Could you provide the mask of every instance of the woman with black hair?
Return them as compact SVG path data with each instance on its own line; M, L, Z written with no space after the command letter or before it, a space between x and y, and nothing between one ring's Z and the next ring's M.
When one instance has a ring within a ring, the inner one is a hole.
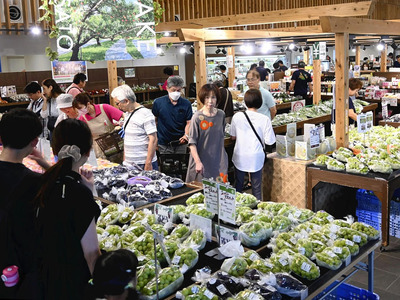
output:
M161 82L159 85L160 90L165 91L167 90L167 84L168 78L172 76L173 76L173 69L170 67L166 67L163 69L163 73L168 76L168 77L165 81L164 84L161 85Z
M52 146L54 154L58 156L58 162L44 173L41 187L34 201L39 243L39 272L45 299L83 299L85 287L93 271L95 262L100 254L96 230L96 221L100 214L100 210L93 198L92 192L93 182L93 176L91 172L80 170L81 166L87 161L92 145L92 137L90 129L84 122L74 119L67 119L60 122L54 131Z
M136 286L136 270L138 266L138 261L136 255L131 251L124 249L119 249L119 250L108 252L100 256L96 262L93 274L93 279L92 283L95 289L96 297L105 298L108 300L126 300L139 299L135 288Z
M42 81L43 95L43 105L41 110L40 115L43 119L47 120L47 128L50 132L49 137L50 142L51 140L53 131L55 127L55 124L60 113L60 112L57 108L56 98L63 93L60 87L54 80L49 78Z

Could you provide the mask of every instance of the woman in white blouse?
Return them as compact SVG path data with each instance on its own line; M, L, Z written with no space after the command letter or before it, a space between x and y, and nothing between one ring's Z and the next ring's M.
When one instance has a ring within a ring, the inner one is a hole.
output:
M47 123L47 128L50 132L49 137L50 140L58 117L60 113L59 109L57 107L56 99L59 95L63 93L63 92L57 83L52 79L44 79L42 84L44 99L41 115L42 118L47 120L46 125Z

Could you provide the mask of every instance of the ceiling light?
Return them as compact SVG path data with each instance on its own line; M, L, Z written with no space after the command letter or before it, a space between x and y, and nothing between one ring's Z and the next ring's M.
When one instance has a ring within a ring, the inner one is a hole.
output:
M377 46L377 50L379 51L383 51L385 47L384 43L381 41L380 41Z
M227 52L224 47L222 50L222 52L225 56L227 53Z
M182 46L180 49L180 53L183 54L187 53L186 52L186 50L185 46Z
M366 46L364 44L363 51L365 51L366 50Z
M352 52L356 52L356 49L354 48L351 49Z
M39 35L41 33L41 29L38 27L36 26L31 28L31 33L35 35Z
M299 50L300 53L304 52L303 51L302 47L300 47Z
M271 50L271 45L268 41L264 41L261 45L261 51L262 53L266 53Z
M217 48L218 49L214 52L217 54L219 54L221 51L221 49Z
M195 51L193 45L192 45L189 50L193 55Z
M161 47L157 47L156 50L157 54L159 55L163 53L162 48Z
M289 48L290 50L294 50L295 46L294 42L293 44L292 42L290 45L289 43Z
M242 51L245 51L245 46L243 43L240 47L241 52Z
M248 44L243 44L240 48L240 50L244 52L246 54L252 54L254 50L254 48L252 44L246 43Z
M170 35L170 32L166 31L168 32L164 32L164 36L167 37L171 36Z

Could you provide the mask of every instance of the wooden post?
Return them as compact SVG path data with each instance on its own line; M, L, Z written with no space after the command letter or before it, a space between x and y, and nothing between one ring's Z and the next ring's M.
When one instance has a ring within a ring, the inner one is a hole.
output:
M109 94L110 95L111 95L112 91L118 86L117 71L117 62L114 60L110 60L112 61L107 61L108 76L108 80ZM110 100L110 105L115 106L114 99L110 96Z
M235 78L235 48L233 47L228 47L227 50L227 54L228 56L231 55L233 60L233 68L228 68L228 75L229 87L233 87L233 83Z
M308 51L303 51L303 56L305 64L308 65L309 63L310 54L310 50L306 50Z
M196 85L196 93L199 94L198 93L203 85L207 83L206 61L205 48L205 42L203 41L195 41L194 43L195 55L195 63ZM199 100L198 95L197 97L197 107L199 110L202 106L201 102Z
M321 99L321 61L319 60L313 60L313 104L318 104Z
M360 65L361 57L360 48L359 44L357 47L356 45L356 50L355 61L355 65Z
M384 48L381 53L381 60L380 58L381 64L380 71L382 72L386 72L387 70L387 44L385 44Z
M349 119L348 115L349 101L348 88L349 90L348 75L349 57L348 53L349 49L349 33L335 33L335 40L336 54L335 63L336 67L335 74L336 81L335 104L336 114L335 112L336 128L336 140L337 148L342 147L347 147L349 140L348 133Z

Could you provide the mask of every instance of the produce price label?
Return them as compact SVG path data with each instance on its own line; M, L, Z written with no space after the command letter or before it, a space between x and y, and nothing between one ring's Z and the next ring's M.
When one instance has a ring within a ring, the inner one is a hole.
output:
M211 242L212 232L212 220L204 217L199 216L194 214L190 214L190 229L192 230L196 229L200 229L204 231L206 235L207 241Z
M214 214L218 214L218 184L219 183L208 180L203 179L203 187L205 199L206 210Z
M220 240L220 245L223 245L231 241L234 241L239 239L239 236L237 231L221 226L216 225L216 230L220 229L219 230Z
M367 130L367 118L365 114L358 114L357 117L357 122L358 126L357 127L358 133L365 133Z
M204 291L204 296L208 297L207 298L211 299L215 296L212 292L207 289Z
M370 131L368 130L372 129L373 123L373 115L372 111L370 111L366 113L367 119L367 130Z
M173 212L173 208L163 205L156 203L154 209L155 214L157 223L160 224L164 224L168 222L171 222L172 224Z
M305 100L299 100L297 101L292 101L291 104L291 110L292 112L296 112L303 108L305 105Z
M383 119L387 119L388 117L388 109L387 105L383 105L382 103L382 115Z
M236 201L235 203L236 195L236 190L233 188L220 184L219 187L219 218L224 221L233 224L237 224L235 223L236 207Z
M227 290L223 284L222 284L218 286L217 285L217 289L221 295L223 295L227 293Z
M310 273L311 265L305 262L303 262L301 266L301 269L306 272L308 273L309 271Z
M342 254L342 248L340 247L334 247L333 249L334 253L341 254Z
M316 148L320 146L320 134L318 128L316 129L311 129L310 132L310 145L311 149Z
M353 235L353 241L357 243L360 243L361 241L361 237L358 235Z
M180 261L181 257L177 255L175 255L172 261L172 264L178 264Z

